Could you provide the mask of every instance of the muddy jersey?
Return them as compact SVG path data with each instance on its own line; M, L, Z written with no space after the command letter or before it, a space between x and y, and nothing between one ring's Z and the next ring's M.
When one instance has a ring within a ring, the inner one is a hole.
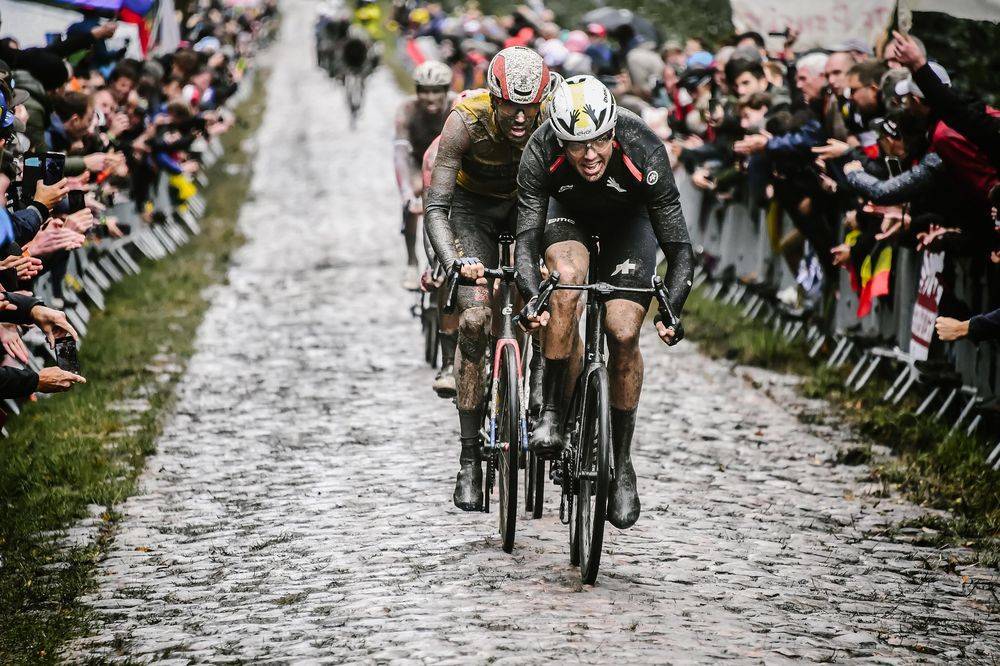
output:
M548 217L549 197L554 199L593 233L613 235L622 224L650 224L660 246L669 257L678 253L678 245L686 245L685 252L690 253L690 241L665 147L657 135L635 114L619 107L612 153L604 175L594 183L586 181L568 160L549 122L545 122L531 137L524 151L518 172L517 269L524 278L518 282L524 294L531 295L537 292L537 264L541 238ZM688 290L679 288L670 292L686 295ZM633 214L643 208L649 216Z
M406 136L412 148L412 157L415 165L421 165L423 156L434 140L439 136L449 112L455 95L449 94L443 112L434 116L429 116L419 111L417 105L416 96L407 101L408 109L406 123Z
M512 200L516 194L516 175L523 148L512 144L503 136L497 124L488 91L462 100L453 110L462 120L471 138L471 147L462 158L461 166L456 179L457 185L475 194Z

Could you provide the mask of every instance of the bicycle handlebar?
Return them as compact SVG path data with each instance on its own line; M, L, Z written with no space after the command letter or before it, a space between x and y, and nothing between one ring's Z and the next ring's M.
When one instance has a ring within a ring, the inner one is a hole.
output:
M455 306L455 299L457 292L458 286L477 286L477 280L473 279L465 278L460 275L460 265L454 264L448 272L449 288L448 295L443 308L443 314L449 314L453 313ZM505 279L506 275L504 269L493 269L485 268L483 277L489 280L496 279Z
M675 315L669 303L669 295L661 277L657 275L652 276L652 288L621 287L602 282L580 285L558 284L559 277L558 272L553 272L549 279L543 282L541 286L541 291L532 316L537 316L545 309L552 291L556 289L567 290L585 291L603 296L609 296L615 293L639 293L652 294L658 302L658 313L654 321L662 321L669 327L673 328L676 336L668 343L671 347L683 338L683 328L680 318Z

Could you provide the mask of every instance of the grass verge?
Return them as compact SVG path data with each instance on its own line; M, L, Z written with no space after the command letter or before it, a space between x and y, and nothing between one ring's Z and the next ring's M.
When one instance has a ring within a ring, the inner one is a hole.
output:
M136 480L175 399L174 387L193 348L195 333L208 305L203 289L224 279L231 252L243 242L235 227L240 205L248 194L252 156L243 150L243 141L255 132L263 113L266 72L258 70L253 93L237 111L239 122L223 139L226 154L208 173L211 185L205 193L207 208L200 235L172 256L156 263L144 262L139 275L126 278L108 291L106 311L94 311L79 359L88 383L68 393L29 404L9 426L11 436L0 445L0 663L33 663L57 661L60 646L83 630L88 618L77 598L92 586L94 566L112 532L115 519L113 507L134 492ZM76 545L62 543L58 533L91 513L89 536ZM135 410L120 409L124 401L143 400Z
M803 375L806 379L802 388L807 397L826 398L837 411L831 416L849 424L868 441L892 448L899 456L886 459L872 459L869 448L847 453L846 459L853 463L868 462L871 466L873 479L899 489L920 506L951 512L945 520L931 513L917 525L903 525L899 527L928 527L926 542L941 545L959 543L976 547L981 564L1000 567L1000 472L991 471L985 463L984 444L978 439L960 434L949 434L948 427L928 416L915 417L913 401L896 406L883 404L881 397L887 386L881 381L871 381L860 393L845 390L843 382L849 370L829 370L822 362L808 358L804 342L789 342L761 323L743 318L742 308L710 300L702 290L694 290L685 309L685 325L688 335L707 354L744 364Z

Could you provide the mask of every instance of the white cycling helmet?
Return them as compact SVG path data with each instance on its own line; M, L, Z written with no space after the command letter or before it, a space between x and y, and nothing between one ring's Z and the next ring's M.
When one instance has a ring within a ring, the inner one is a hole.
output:
M552 97L556 88L566 79L560 74L550 70L549 78L549 82L544 93L539 112L539 123L544 122L550 117Z
M611 91L595 77L587 75L572 76L558 85L552 96L549 112L551 125L557 137L562 141L588 141L605 133L615 127L618 109L616 101Z
M413 74L414 82L416 86L425 87L432 87L451 86L453 74L450 67L441 61L429 60L422 63L415 68Z
M562 75L557 72L550 70L548 84L546 87L544 97L550 98L556 89L565 79Z
M487 85L492 96L519 104L533 104L541 101L549 81L549 71L541 56L533 50L523 46L516 46L503 49L494 56L490 63L487 76Z

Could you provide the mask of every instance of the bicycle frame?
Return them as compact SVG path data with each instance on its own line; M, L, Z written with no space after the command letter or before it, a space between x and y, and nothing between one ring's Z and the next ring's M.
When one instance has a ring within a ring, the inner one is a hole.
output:
M519 438L522 452L528 452L528 440L526 408L520 346L516 335L513 321L514 295L511 288L515 278L511 248L515 238L507 234L501 234L498 240L501 252L499 271L501 275L494 303L494 311L500 312L500 331L497 336L492 360L490 425L488 443L488 449L499 449L496 439L496 425L499 407L499 377L502 352L505 347L511 347L516 360L519 401Z

